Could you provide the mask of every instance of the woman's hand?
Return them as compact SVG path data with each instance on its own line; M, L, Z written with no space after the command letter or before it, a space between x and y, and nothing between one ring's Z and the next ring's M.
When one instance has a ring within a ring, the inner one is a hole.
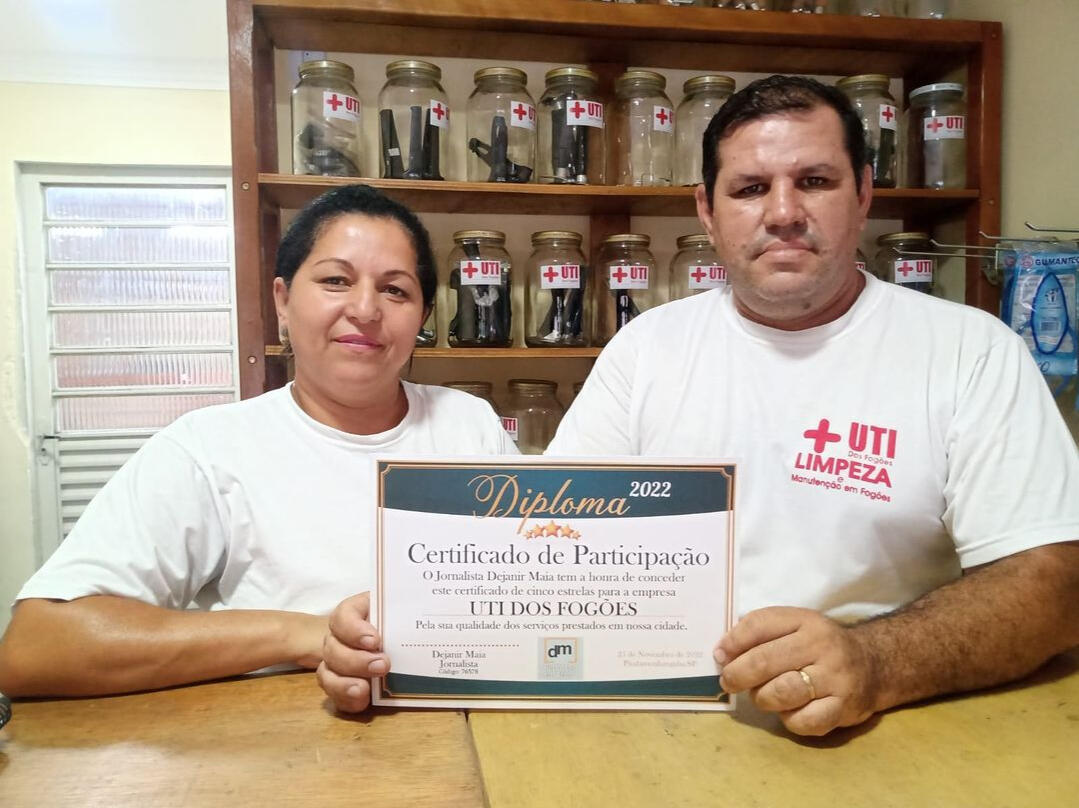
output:
M369 593L365 592L342 601L329 617L329 631L323 642L322 660L317 669L317 679L338 710L350 713L361 712L369 706L371 693L370 678L383 675L389 671L389 659L381 652L381 637L369 620Z

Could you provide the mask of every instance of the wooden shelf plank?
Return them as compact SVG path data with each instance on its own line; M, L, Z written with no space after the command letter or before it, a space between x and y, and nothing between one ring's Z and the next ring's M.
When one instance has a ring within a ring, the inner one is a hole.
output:
M379 188L418 212L449 213L588 215L626 213L641 216L695 216L694 190L686 187L644 188L617 186L573 186L422 181L325 177L275 174L259 174L259 187L265 202L294 210L330 188L360 182ZM936 215L963 208L979 200L978 190L876 189L871 214L874 218L903 218L910 213Z
M467 58L483 52L485 58L516 61L609 62L689 69L720 69L756 72L794 72L836 75L869 71L898 76L924 62L927 53L950 63L949 55L961 58L981 44L984 34L982 22L872 18L838 15L795 15L777 12L748 13L725 9L586 3L579 0L505 0L497 4L481 0L414 0L405 8L379 0L255 0L254 11L277 48L297 50L312 49L370 53L406 53L418 56Z
M512 348L417 348L414 353L416 359L586 359L595 359L602 349L598 347L564 348ZM265 345L265 353L266 357L279 357L283 355L281 345Z

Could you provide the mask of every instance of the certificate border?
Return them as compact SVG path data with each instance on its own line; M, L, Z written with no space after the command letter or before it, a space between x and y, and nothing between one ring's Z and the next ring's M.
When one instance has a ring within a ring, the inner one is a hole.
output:
M384 559L383 542L384 476L395 469L475 469L495 467L513 470L532 470L538 467L557 471L603 469L629 471L652 469L659 471L704 471L722 474L727 480L727 589L726 632L732 628L734 607L734 557L735 487L737 474L733 480L727 469L737 470L737 462L725 462L673 464L669 461L661 463L546 462L524 463L501 463L488 461L415 461L375 460L378 464L386 466L378 473L377 492L376 557L378 589L378 613L385 624L384 588L382 584ZM419 693L397 694L388 689L385 676L378 677L381 694L392 699L452 701L577 702L583 703L609 701L636 702L731 703L731 696L722 690L716 697L596 695L590 696L543 695L521 696L440 693L428 694Z

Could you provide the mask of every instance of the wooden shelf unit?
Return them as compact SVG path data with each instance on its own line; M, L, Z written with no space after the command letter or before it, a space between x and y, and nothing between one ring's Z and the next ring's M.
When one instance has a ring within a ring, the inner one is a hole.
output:
M334 51L438 57L591 64L608 80L629 65L728 72L789 72L832 76L876 72L903 79L907 88L945 79L955 71L965 71L968 105L968 190L934 192L920 189L876 190L872 217L902 219L905 229L929 229L942 216L962 219L966 243L983 243L978 231L996 234L1000 228L1000 132L1002 69L1002 26L995 22L920 20L739 11L709 8L589 3L578 0L500 0L228 0L232 137L241 390L247 398L283 381L283 363L274 358L276 323L269 286L283 208L295 208L327 189L350 180L280 174L278 169L273 49ZM420 212L562 214L590 216L590 251L607 235L628 229L630 216L689 216L695 213L691 188L568 187L363 179ZM416 355L431 358L594 358L599 349L584 349L588 354L557 349L419 350ZM972 259L966 267L966 302L995 312L1000 298Z

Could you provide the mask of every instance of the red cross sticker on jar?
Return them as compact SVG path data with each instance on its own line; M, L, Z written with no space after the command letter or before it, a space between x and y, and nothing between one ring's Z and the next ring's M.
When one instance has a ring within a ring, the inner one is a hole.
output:
M438 100L430 100L429 114L430 124L442 128L447 128L449 123L449 110L448 106Z

